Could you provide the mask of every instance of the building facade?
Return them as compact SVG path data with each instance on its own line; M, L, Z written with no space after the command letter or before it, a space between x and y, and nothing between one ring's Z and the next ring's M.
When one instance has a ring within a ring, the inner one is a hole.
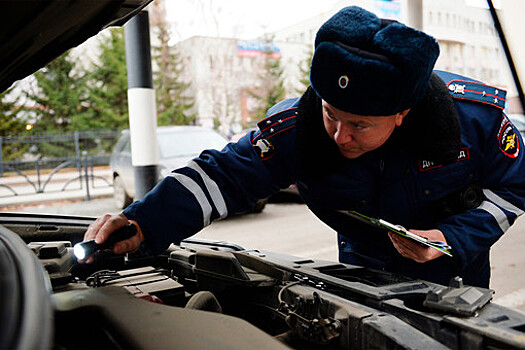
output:
M176 45L179 53L183 67L182 78L191 84L188 90L188 94L193 96L195 104L196 123L203 126L216 128L222 133L227 136L240 131L243 127L255 125L255 121L264 117L252 115L258 101L252 96L262 89L265 60L268 54L280 58L281 64L285 71L283 76L288 91L292 90L292 85L297 82L289 77L296 77L300 60L305 60L307 46L301 43L273 43L269 48L263 39L250 41L230 38L202 37L190 37Z
M192 37L177 44L185 67L184 79L192 84L191 91L195 97L195 110L197 117L197 124L218 128L224 135L229 135L256 120L265 117L251 115L256 103L250 93L260 88L265 58L263 49L257 48L264 40L258 39L248 42L243 40L208 37ZM509 102L507 108L508 113L518 113L521 109L517 99L517 94L507 62L488 9L467 5L466 0L422 0L422 16L423 30L436 38L440 44L441 53L435 68L465 75L508 90ZM268 34L272 39L274 53L280 55L287 97L297 96L304 87L299 81L305 77L301 71L312 52L316 32L325 21L342 7L350 5L358 5L382 16L406 22L406 2L373 0L350 1L342 0L334 9Z

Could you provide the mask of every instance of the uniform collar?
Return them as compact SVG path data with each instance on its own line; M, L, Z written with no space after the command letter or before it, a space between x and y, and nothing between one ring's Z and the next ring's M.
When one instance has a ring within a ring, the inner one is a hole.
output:
M421 159L428 159L441 164L447 164L456 161L461 145L460 123L454 102L449 93L445 83L441 79L438 75L434 73L431 78L428 92L423 99L415 106L411 110L407 115L401 127L397 128L395 138L403 138L402 144L416 154Z

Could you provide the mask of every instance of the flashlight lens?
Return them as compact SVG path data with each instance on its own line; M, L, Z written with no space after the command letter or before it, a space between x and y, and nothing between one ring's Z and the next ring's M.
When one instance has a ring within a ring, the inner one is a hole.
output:
M84 248L81 243L79 243L75 245L73 249L74 255L78 258L76 259L82 260L86 258L86 253Z
M79 260L84 260L86 259L96 251L98 246L93 239L79 243L76 244L73 249L74 254L77 258Z

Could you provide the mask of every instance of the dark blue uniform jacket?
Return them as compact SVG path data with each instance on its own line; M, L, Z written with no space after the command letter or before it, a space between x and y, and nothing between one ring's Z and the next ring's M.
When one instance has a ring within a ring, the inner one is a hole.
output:
M309 208L322 220L338 233L340 261L398 273L445 284L454 276L461 276L466 284L488 287L490 275L489 249L523 212L525 205L525 167L521 136L502 112L505 102L505 91L463 77L443 72L435 72L428 94L405 118L403 123L383 146L356 159L346 159L340 155L335 144L328 136L323 126L320 100L310 88L301 98L286 100L271 108L257 130L249 133L236 143L230 143L222 150L206 150L186 167L175 170L139 202L134 203L123 212L126 216L137 221L144 232L147 244L155 252L161 252L172 242L177 242L196 233L216 219L247 210L258 200L292 184L296 185ZM386 233L340 214L337 210L352 210L413 229L426 230L439 228L452 248L453 257L443 256L427 263L418 263L402 257L394 248Z

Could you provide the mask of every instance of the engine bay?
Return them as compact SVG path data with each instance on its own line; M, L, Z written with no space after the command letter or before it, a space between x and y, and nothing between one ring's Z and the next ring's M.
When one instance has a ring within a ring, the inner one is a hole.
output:
M90 221L76 218L45 221L12 216L2 219L2 234L13 230L37 260L50 284L49 293L53 317L52 347L65 349L90 348L212 348L375 349L460 349L483 348L492 349L525 348L525 314L491 303L493 290L464 286L459 278L444 286L351 265L302 258L255 250L245 250L240 246L224 242L190 239L172 245L162 255L152 257L142 252L119 257L108 251L100 251L93 264L79 264L73 254L73 245L82 240L83 234Z

